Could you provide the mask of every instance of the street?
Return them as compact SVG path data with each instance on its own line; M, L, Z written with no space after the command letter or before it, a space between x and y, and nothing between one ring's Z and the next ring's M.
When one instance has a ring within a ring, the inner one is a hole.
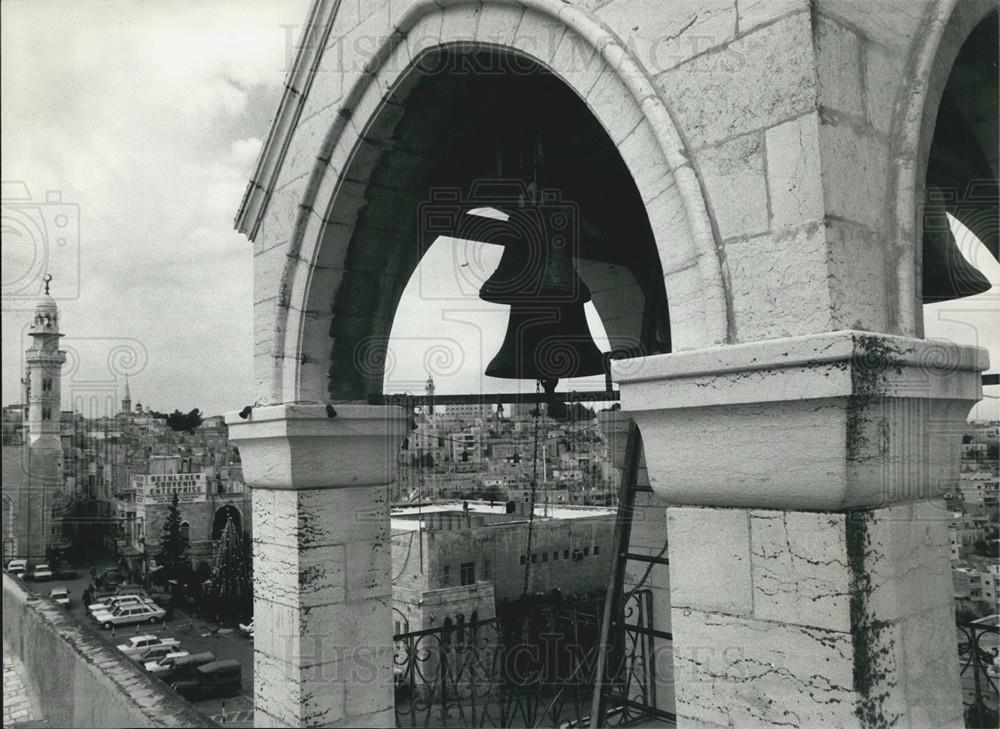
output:
M80 597L92 581L86 568L79 568L80 576L73 580L61 580L37 583L29 581L25 583L37 594L47 596L53 587L62 586L68 588L71 602L68 610L92 633L113 647L126 641L133 634L150 634L178 639L183 649L193 654L208 651L214 654L217 660L234 659L240 663L242 670L242 688L239 696L197 702L192 705L218 723L236 727L253 727L253 642L244 636L235 628L220 628L182 610L175 610L173 619L163 624L142 624L112 631L99 629L88 613ZM165 607L166 601L153 596L161 607Z

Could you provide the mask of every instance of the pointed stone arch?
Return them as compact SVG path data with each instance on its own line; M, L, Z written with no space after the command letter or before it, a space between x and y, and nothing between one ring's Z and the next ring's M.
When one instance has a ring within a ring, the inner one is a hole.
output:
M428 0L415 3L360 64L360 74L350 71L351 60L342 62L347 71L322 71L325 39L317 41L312 57L308 97L293 120L282 124L282 110L274 127L289 138L279 144L270 139L237 222L257 242L256 281L256 379L264 401L327 400L327 379L330 368L329 341L333 315L324 293L343 285L346 276L339 265L351 233L346 226L339 238L331 235L331 224L350 221L362 204L377 145L398 121L400 110L392 100L422 57L435 49L456 45L500 48L546 68L584 101L617 148L643 200L669 298L672 342L674 351L712 346L730 341L731 317L721 263L701 187L671 116L643 69L620 40L588 14L554 1L458 3L443 8Z
M954 64L969 36L991 14L997 14L997 3L992 0L942 0L929 8L924 32L913 46L908 60L909 74L899 88L893 122L892 185L893 214L890 219L892 239L898 254L895 276L897 331L905 336L923 336L922 304L917 283L921 262L922 227L920 218L929 158L939 107Z

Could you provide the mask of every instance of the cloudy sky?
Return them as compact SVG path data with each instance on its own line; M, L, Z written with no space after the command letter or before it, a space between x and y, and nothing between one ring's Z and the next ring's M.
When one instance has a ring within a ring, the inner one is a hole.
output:
M118 398L128 372L133 399L159 410L200 408L207 414L221 413L251 402L251 248L232 223L277 102L291 52L308 0L195 3L16 0L2 2L3 321L3 403L18 401L25 335L43 271L52 271L70 358L64 374L64 401L101 402ZM427 270L441 272L432 280L415 276L404 296L393 334L399 356L386 387L395 391L419 389L428 369L438 372L439 392L507 389L480 374L502 339L506 310L477 302L475 275L490 271L500 249L474 252L472 272L463 263L471 253L466 245L443 240L428 253ZM927 309L928 334L989 347L1000 362L1000 323L996 288L989 294ZM1000 268L967 239L963 248L997 284ZM445 333L460 344L442 358L430 351ZM606 341L591 311L591 327L600 346ZM998 418L997 399L979 413Z
M251 339L251 251L249 242L233 230L233 219L279 97L286 67L288 26L300 23L308 7L305 0L289 2L52 2L2 3L2 174L4 182L3 281L3 403L16 402L28 315L9 309L33 306L42 267L54 272L53 293L60 302L66 348L71 354L63 389L100 393L123 382L123 372L131 372L132 397L158 409L193 408L214 414L252 400L249 348ZM61 212L72 220L66 245L37 245L32 231L41 217L52 231ZM62 205L45 200L49 190L61 194ZM24 293L20 304L10 294Z

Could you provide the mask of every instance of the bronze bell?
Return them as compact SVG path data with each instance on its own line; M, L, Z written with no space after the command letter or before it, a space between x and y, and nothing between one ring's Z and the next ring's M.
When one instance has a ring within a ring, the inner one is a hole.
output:
M512 305L516 303L563 302L587 303L591 297L589 289L577 275L573 265L569 230L557 230L553 232L543 211L532 207L519 209L509 217L510 232L504 241L505 249L497 268L480 289L480 299L494 303Z
M940 302L982 293L990 289L990 281L964 258L956 242L948 220L948 214L953 216L981 241L995 258L998 254L998 217L1000 206L997 185L989 162L975 141L976 137L952 98L946 93L941 101L929 154L923 215L923 232L922 299L924 303Z
M511 309L504 341L485 371L488 376L511 379L533 379L542 381L547 392L551 393L558 379L603 374L604 356L592 340L583 305L592 298L590 291L576 273L572 259L570 231L553 224L544 209L536 207L520 208L511 215L511 233L497 269L480 290L480 297L486 301L509 305ZM558 224L562 219L556 214L552 216Z
M561 378L597 375L604 373L604 356L591 337L582 302L560 304L543 302L539 304L516 303L511 306L507 329L503 343L485 371L486 375L499 378L553 381Z
M924 209L923 230L922 303L936 303L979 294L989 290L991 285L988 279L965 259L957 244L949 222L945 207L942 203L929 201Z

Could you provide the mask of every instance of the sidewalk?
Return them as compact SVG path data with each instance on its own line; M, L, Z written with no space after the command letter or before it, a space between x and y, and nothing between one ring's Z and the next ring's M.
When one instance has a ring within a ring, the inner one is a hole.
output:
M41 717L36 701L30 696L23 680L25 669L19 658L13 654L5 641L3 647L3 727L26 726L30 721L32 726L46 726L40 721Z

